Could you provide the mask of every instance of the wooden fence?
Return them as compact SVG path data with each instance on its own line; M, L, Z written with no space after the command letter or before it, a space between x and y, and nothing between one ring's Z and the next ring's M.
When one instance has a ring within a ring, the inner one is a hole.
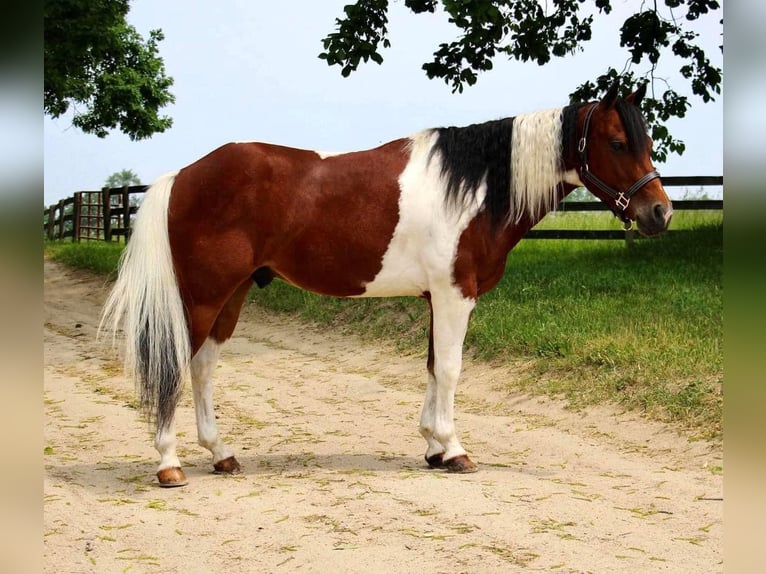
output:
M138 210L137 202L131 202L131 196L145 193L147 186L142 185L117 188L104 188L99 191L79 191L69 198L60 201L44 210L43 223L45 236L50 240L70 238L74 241L93 240L112 241L121 237L127 242L130 236L132 217Z
M145 193L147 185L116 188L105 188L100 191L82 191L45 209L43 224L46 237L51 240L71 237L74 241L89 240L111 241L123 237L125 242L129 241L132 217L137 211L138 207L130 201L131 195ZM529 239L619 239L630 242L638 236L634 230L581 230L533 229L524 236ZM688 187L723 186L723 176L670 176L661 178L665 187ZM674 210L723 210L723 200L674 200L673 204ZM557 212L607 211L608 207L600 201L575 202L561 202L557 208Z

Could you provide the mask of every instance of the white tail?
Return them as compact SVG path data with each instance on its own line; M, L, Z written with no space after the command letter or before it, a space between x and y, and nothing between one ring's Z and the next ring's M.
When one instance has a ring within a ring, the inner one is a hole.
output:
M111 332L113 345L118 331L123 326L125 338L125 371L133 378L140 393L141 406L150 421L156 421L158 429L166 428L172 421L177 401L189 368L191 350L186 318L175 275L167 228L167 214L170 195L176 176L176 172L161 176L146 193L136 218L130 240L120 259L118 278L105 304L98 332Z

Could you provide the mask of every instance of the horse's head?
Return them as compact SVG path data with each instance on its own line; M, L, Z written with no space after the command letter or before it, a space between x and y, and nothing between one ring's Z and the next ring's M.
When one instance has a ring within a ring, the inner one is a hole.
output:
M578 143L579 171L580 179L591 192L610 206L615 214L629 226L634 220L643 235L654 235L666 230L673 213L672 205L652 164L651 157L651 140L647 134L645 121L639 109L639 105L646 91L646 83L624 99L618 97L619 83L615 82L600 102L585 105L580 108L578 123L581 135Z

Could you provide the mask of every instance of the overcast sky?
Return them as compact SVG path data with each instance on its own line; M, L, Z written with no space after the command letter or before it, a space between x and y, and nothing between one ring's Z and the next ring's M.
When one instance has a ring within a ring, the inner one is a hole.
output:
M171 130L137 143L116 131L103 140L72 128L70 116L44 121L44 199L46 206L79 190L99 189L110 174L123 169L133 169L145 184L168 171L181 168L228 141L264 141L326 151L365 149L428 127L469 124L565 105L569 94L579 84L604 72L610 64L620 70L628 59L626 52L618 48L618 27L638 3L616 0L614 13L608 17L597 16L594 37L583 52L542 66L497 59L493 70L481 74L477 84L456 95L442 80L428 80L421 68L441 42L456 39L456 30L442 13L414 15L399 2L391 2L389 32L392 48L383 51L384 65L366 64L348 78L316 57L322 49L321 41L332 29L348 0L296 0L289 2L235 0L215 2L192 0L134 0L127 19L146 37L150 29L162 28L166 38L159 46L168 74L173 77L176 102L165 110L175 120ZM668 124L674 136L686 142L686 153L657 166L662 175L722 175L723 99L720 95L715 103L704 104L694 96L688 117ZM722 56L717 46L722 43L717 15L705 18L708 29L703 31L703 46L714 64L722 68ZM677 71L677 59L672 66L656 72L680 92L688 93Z

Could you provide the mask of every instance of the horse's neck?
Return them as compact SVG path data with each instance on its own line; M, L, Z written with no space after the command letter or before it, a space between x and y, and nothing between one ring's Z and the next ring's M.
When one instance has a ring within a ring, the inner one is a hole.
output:
M565 172L563 180L558 184L556 195L553 202L550 207L541 212L536 218L524 218L525 222L520 222L527 226L525 233L540 222L547 214L556 209L561 201L572 191L581 186L574 182L568 172Z
M568 181L572 177L567 177L565 173L565 178L560 182L554 204L553 208L540 213L538 217L532 217L526 214L517 222L512 222L505 226L502 233L503 237L501 243L506 246L508 253L513 248L524 235L536 225L549 213L556 208L561 201L572 191L581 185Z

